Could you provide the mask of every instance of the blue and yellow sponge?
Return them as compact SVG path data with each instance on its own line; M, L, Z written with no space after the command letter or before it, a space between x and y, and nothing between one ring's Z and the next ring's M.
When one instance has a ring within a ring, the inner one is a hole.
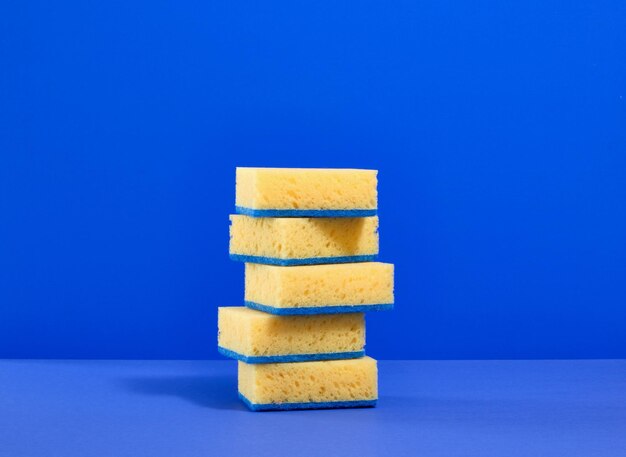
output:
M356 169L308 169L286 168L236 168L236 207L237 213L255 217L360 217L377 215L377 171Z
M232 259L246 262L270 264L283 266L370 261L375 260L378 253L378 217L350 218L256 218L240 215L230 215L230 255Z
M247 263L245 273L245 305L251 308L278 315L301 315L364 312L393 309L394 299L394 265L380 262L363 262L357 263L294 266L288 267Z
M331 408L360 407L375 406L378 398L377 371L377 362L369 356L357 359L290 363L278 363L253 365L239 362L238 369L238 382L239 396L250 409L255 411L272 410Z
M276 316L244 307L220 307L218 311L218 349L223 355L249 363L291 362L354 358L364 356L365 334L364 316L360 313L310 316Z

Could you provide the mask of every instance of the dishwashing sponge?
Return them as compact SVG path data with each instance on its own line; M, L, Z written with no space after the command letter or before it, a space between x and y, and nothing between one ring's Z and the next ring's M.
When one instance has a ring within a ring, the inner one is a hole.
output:
M392 309L394 301L394 265L380 262L364 262L358 263L294 266L288 267L247 263L245 273L245 306L274 314L286 315L303 314L319 314L357 312Z
M240 399L253 411L268 410L331 408L374 406L378 397L376 360L369 357L355 359L289 363L255 364L238 363L238 386Z
M377 170L343 169L252 168L236 168L236 213L259 217L358 217L376 215L377 205Z
M309 316L276 316L243 307L219 307L218 312L218 349L223 355L250 363L291 362L314 360L342 359L360 357L364 355L365 336L365 325L363 313Z
M366 261L375 260L378 250L378 217L350 218L257 218L240 215L230 215L230 255L233 260L280 265L296 265Z

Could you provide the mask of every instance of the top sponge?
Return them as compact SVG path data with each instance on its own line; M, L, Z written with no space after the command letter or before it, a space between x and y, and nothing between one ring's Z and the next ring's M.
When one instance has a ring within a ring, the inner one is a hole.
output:
M308 169L286 168L236 168L236 213L257 217L363 217L377 215L377 171L357 169Z

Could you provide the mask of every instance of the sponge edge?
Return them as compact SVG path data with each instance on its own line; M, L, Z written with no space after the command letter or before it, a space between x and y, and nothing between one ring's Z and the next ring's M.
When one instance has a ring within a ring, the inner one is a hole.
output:
M218 352L224 356L250 364L265 363L277 363L300 362L310 361L331 360L347 359L363 357L365 355L365 351L326 353L296 354L269 356L249 356L218 346Z
M375 407L377 403L377 400L343 401L327 402L292 403L272 404L274 403L264 404L256 404L247 399L244 395L239 392L238 396L247 407L252 411L280 411L291 410L314 409L327 409L350 408L354 408Z
M379 242L378 231L378 217L348 218L256 218L240 215L231 215L229 255L235 260L282 265L296 265L322 263L367 261L374 259L378 253Z
M365 217L377 215L377 210L373 209L369 210L365 209L337 210L324 210L314 209L308 210L282 209L256 209L238 206L236 206L235 210L237 214L246 215L252 217L326 217Z
M357 217L375 215L377 207L377 171L358 169L309 169L287 168L254 168L238 167L236 171L236 204L238 213L256 217Z
M242 362L238 362L238 389L243 401L253 410L320 408L374 406L378 396L376 360L366 356L360 359L251 365Z
M284 259L273 257L230 254L230 259L236 261L247 263L254 263L279 266L289 266L312 265L345 263L366 262L374 261L378 258L376 255L347 256L333 257L316 257L296 259Z
M282 308L265 305L249 301L245 301L245 305L249 308L278 316L299 316L308 315L331 314L358 313L393 310L394 304L349 305L343 306L325 306L311 307L289 308Z

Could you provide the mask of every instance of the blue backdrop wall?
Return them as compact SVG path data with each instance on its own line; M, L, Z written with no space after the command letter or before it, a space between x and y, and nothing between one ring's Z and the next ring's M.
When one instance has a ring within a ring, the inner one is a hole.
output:
M0 5L0 357L109 358L216 358L216 306L243 303L243 266L228 261L228 215L234 208L234 166L364 167L380 169L381 259L396 263L396 311L368 315L368 351L379 358L503 358L626 357L626 8L623 1L430 1L237 2L178 1L48 2L31 0Z

